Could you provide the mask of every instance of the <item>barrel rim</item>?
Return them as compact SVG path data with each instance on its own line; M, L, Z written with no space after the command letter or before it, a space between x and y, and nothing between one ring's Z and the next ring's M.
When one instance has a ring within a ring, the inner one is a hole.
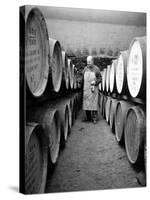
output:
M118 78L117 80L118 75L117 77L117 71L119 62L119 58L120 60L122 57L122 62L124 59L122 53L121 51L118 56L116 68L116 85L117 91L120 95L123 89L123 86L124 82L123 84L124 80L124 75L123 73L123 78L121 90L119 89L118 88L118 80L117 82ZM123 70L124 70L124 69L123 68Z
M67 117L67 124L64 125L68 126L65 128L67 129L65 133L65 138L64 136L66 142L68 138L69 128L69 108L67 104L66 103L65 110L65 120Z
M43 160L42 164L43 172L41 176L41 183L39 191L36 193L44 193L45 191L47 179L48 163L48 146L47 137L45 136L43 127L38 123L31 122L27 122L26 127L29 126L31 127L31 129L29 133L27 138L25 139L27 139L25 143L26 143L25 146L25 153L26 155L27 146L33 133L35 133L38 138L38 140L43 144L40 144L42 153L43 155L42 162ZM26 194L30 194L29 193L25 191ZM40 132L41 130L42 132L42 133Z
M131 156L127 145L127 141L126 140L127 140L126 136L127 138L126 129L126 125L125 127L125 147L127 155L128 158L131 164L136 164L138 161L139 155L140 157L139 153L141 152L141 147L142 149L141 145L144 144L144 134L146 134L146 126L144 126L144 130L142 130L141 129L140 125L141 127L142 122L145 122L145 116L144 111L139 107L141 106L135 106L131 107L130 109L128 109L125 119L125 123L127 123L127 119L129 114L130 114L131 111L134 111L136 114L136 118L140 120L137 121L140 121L140 122L137 127L140 129L140 132L138 129L139 135L139 137L141 141L140 140L139 147L137 157L135 159L131 158ZM143 120L141 123L140 117L138 113L137 113L139 110L142 115L142 120ZM141 133L142 131L142 135Z
M109 92L110 87L109 89L110 84L109 80L110 82L110 71L111 65L107 65L106 76L106 92Z
M63 142L64 144L67 140L69 129L69 109L67 103L66 103L59 108L61 109L58 109L59 114L59 118L61 127L61 139Z
M62 80L63 69L62 68L63 64L62 53L61 45L59 41L55 39L49 37L49 43L50 59L50 69L52 76L51 74L53 89L55 92L59 92L61 86ZM53 57L55 52L57 52L57 56L59 56L59 60L58 58L59 64L59 77L56 78L60 80L58 81L57 79L57 84L54 82L56 81L53 76L53 69L52 71L53 65Z
M40 27L44 33L43 32L44 38L44 42L45 48L44 48L46 51L45 55L46 53L45 59L46 57L45 62L45 70L43 74L43 80L40 80L40 82L37 88L36 87L36 91L33 92L29 86L28 87L32 95L37 98L38 97L40 97L44 92L47 86L49 74L49 58L48 60L49 55L50 51L49 53L48 40L48 31L46 22L43 14L39 8L35 7L31 9L28 14L26 21L25 29L27 32L28 28L28 24L29 24L31 19L29 18L32 18L34 16L38 19L40 26ZM26 76L27 77L27 75L25 72ZM27 78L25 79L27 80ZM28 81L27 82L28 84Z
M139 44L142 54L142 62L144 63L142 63L145 68L146 68L146 58L145 58L146 56L146 45L145 48L143 48L143 43L142 45L141 40L144 40L145 38L145 42L147 40L147 36L140 36L142 37L137 37L133 38L130 44L129 48L129 52L127 64L127 83L130 95L134 98L137 98L135 97L139 96L139 94L140 92L144 81L142 77L141 79L141 84L139 90L137 94L133 96L130 91L130 89L128 77L129 60L131 50L134 43L135 42L139 42ZM144 49L145 50L144 54L142 50ZM141 78L143 75L144 74L142 70L142 74ZM144 85L145 87L145 84Z
M71 60L70 63L70 84L72 90L73 88L73 80L74 72L72 60L70 59Z
M110 81L109 79L109 89L111 93L113 93L115 89L116 85L116 71L117 63L117 59L114 59L112 62L110 69L110 73L109 77ZM111 84L110 83L112 83L111 73L112 69L112 65L114 69L113 80L113 86L111 89Z
M106 88L106 69L105 67L103 71L102 82L102 88L104 92Z
M116 110L116 107L119 101L117 99L113 98L112 98L110 110L110 114L113 114L111 115L110 116L110 120L111 118L110 122L110 126L112 130L115 130L114 121L115 123L115 112L114 107Z
M120 139L119 136L117 129L117 115L119 107L120 105L121 110L121 114L122 112L121 104L122 103L118 102L116 107L115 116L115 124L114 122L115 126L115 134L117 142L120 143L123 137L123 128L122 131ZM122 121L122 126L124 126L124 124Z
M59 114L58 110L55 110L53 113L53 121L51 122L55 123L55 126L57 130L57 140L58 138L57 143L55 146L56 148L55 147L55 151L52 155L52 151L51 146L50 148L49 146L50 150L49 154L50 152L51 161L54 165L57 161L59 156L60 148L61 131L60 129Z
M110 109L111 101L112 101L111 97L108 97L105 105L105 109L106 121L109 122L110 116Z
M65 82L66 89L68 89L69 85L69 80L68 67L67 53L63 50L62 49L62 53L63 65L63 69L65 70L63 70Z
M73 75L72 69L73 71L72 62L72 61L69 57L68 59L68 66L69 80L69 85L72 90L73 88L73 80L72 73Z

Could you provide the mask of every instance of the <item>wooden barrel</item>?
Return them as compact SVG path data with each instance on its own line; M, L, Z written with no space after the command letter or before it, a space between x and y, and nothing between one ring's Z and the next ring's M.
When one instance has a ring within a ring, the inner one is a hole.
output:
M104 70L102 70L101 72L100 70L101 77L103 77Z
M77 117L79 109L79 105L77 104L79 104L78 99L78 93L77 93L74 98L74 109L75 115L75 119L77 119Z
M104 110L105 106L105 95L103 95L102 108L102 115L104 118L104 112L105 108Z
M30 108L31 109L27 111L27 121L32 122L40 123L42 126L46 135L47 135L48 139L49 146L49 150L51 161L53 164L56 163L57 160L59 155L60 146L61 130L60 125L59 114L57 110L51 106L47 105L45 106Z
M121 51L119 55L117 60L116 71L116 83L117 93L119 94L123 94L127 95L129 94L127 82L127 64L129 52L128 50L126 51Z
M102 79L102 90L104 93L106 86L106 69L103 70Z
M72 74L74 74L73 79L73 88L76 89L77 89L77 71L75 67L75 64L73 68L74 69L74 73Z
M60 43L56 40L51 38L49 38L50 54L50 68L52 83L52 88L54 92L59 92L61 86L63 70L63 67L62 52Z
M133 104L126 101L119 101L116 108L115 119L115 132L116 138L119 143L122 143L124 140L124 131L125 123L125 119L128 109L132 107L133 105Z
M73 81L72 86L71 88L74 89L74 72L75 66L76 65L72 64L72 66L71 70L72 68L71 72L71 76Z
M107 96L105 95L104 94L103 101L103 110L102 114L103 112L103 117L106 118L105 108L107 100Z
M98 98L98 117L100 112L101 114L101 109L100 111L101 107L100 109L101 97L101 93L99 91Z
M129 55L127 69L127 81L129 90L131 97L135 98L139 98L144 99L146 98L146 37L136 37L138 38L134 38L134 39L131 43L129 50Z
M34 97L38 97L42 95L44 92L46 88L49 77L49 40L47 28L45 20L40 10L36 8L34 8L29 12L26 23L26 30L25 51L25 71L27 83L30 91Z
M103 99L102 94L99 90L98 99L98 118L101 116L102 112L102 104L101 106L102 102L102 97Z
M101 111L102 117L104 113L103 114L104 110L104 106L103 108L104 104L104 93L101 98Z
M69 108L67 104L63 104L65 105L61 105L59 109L58 107L59 117L59 118L61 129L61 146L64 147L68 137L69 129Z
M103 105L103 95L104 94L100 93L100 103L99 101L100 112L102 115Z
M68 70L69 82L69 90L71 88L70 83L70 63L71 61L68 57L67 62L68 60Z
M98 88L100 92L102 89L102 83L99 83Z
M76 112L75 109L75 99L74 95L71 99L70 103L71 105L72 121L72 127L75 121Z
M73 66L71 60L72 59L68 59L68 68L69 78L70 88L73 89Z
M115 130L115 125L114 127L115 117L116 109L118 102L118 100L112 98L110 106L110 117L109 121L110 127L114 132Z
M68 101L67 102L69 110L69 129L71 129L74 123L76 116L76 111L75 96L77 95L72 95ZM78 101L79 103L79 100Z
M64 97L63 97L63 98L56 99L50 102L45 102L45 107L48 107L58 111L58 121L60 125L60 134L61 139L60 144L63 149L67 140L70 129L69 128L69 111L68 100L71 98L67 97L68 98Z
M67 103L69 110L69 129L73 128L72 127L72 103L70 98L67 102Z
M110 92L112 93L116 91L116 72L117 58L115 61L114 59L110 68L110 74L109 78L111 79L109 81L110 85L109 83Z
M68 62L67 55L65 51L62 51L62 55L63 65L63 76L62 80L65 84L65 88L68 89L69 87L69 81L68 66Z
M29 194L44 193L45 191L46 182L47 178L48 156L48 145L46 136L45 136L43 128L38 124L34 123L28 123L26 127L25 138L25 185L24 183L25 187L24 194Z
M126 117L125 130L125 145L127 156L129 160L132 164L134 164L138 161L141 156L144 156L144 142L146 134L146 124L145 113L142 108L141 108L138 106L134 106L128 110Z
M76 91L77 87L77 83L76 76L74 76L74 82L73 87Z
M99 91L103 91L102 84L102 80L101 83L99 85ZM101 77L103 81L103 76L104 70L99 73L101 73Z
M107 97L107 100L105 106L105 111L106 121L109 122L110 112L111 99L113 99L111 97Z
M106 92L109 92L110 78L110 65L107 66L106 77Z

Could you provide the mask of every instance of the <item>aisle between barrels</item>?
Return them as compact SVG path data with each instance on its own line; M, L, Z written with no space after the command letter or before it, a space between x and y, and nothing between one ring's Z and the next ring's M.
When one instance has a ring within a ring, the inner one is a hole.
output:
M124 147L119 146L115 138L115 137L107 123L101 116L96 125L91 122L83 122L84 115L83 111L81 111L74 125L70 134L65 148L60 154L57 165L55 167L52 174L49 169L46 191L47 193L52 192L67 192L71 191L92 190L120 188L141 187L142 185L139 179L139 173L138 169L135 170L128 161Z

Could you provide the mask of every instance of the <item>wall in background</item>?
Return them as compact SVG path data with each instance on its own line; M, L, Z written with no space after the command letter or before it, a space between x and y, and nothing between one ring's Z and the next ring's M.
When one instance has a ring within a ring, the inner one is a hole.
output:
M147 35L146 34L146 26L128 25L111 24L81 21L62 20L56 19L47 19L47 24L49 32L50 37L54 38L60 41L62 48L66 50L68 54L82 55L91 54L106 54L111 56L116 56L119 51L128 49L131 41L134 37Z

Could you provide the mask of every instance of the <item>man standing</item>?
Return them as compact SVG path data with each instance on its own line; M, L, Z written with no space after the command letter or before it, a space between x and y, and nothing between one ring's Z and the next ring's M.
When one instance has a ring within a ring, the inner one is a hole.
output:
M88 56L87 59L87 65L84 69L83 74L84 78L83 99L83 110L85 110L86 114L87 120L93 120L93 123L96 124L97 113L98 107L98 85L101 81L101 76L99 68L95 65L93 64L93 60L92 56Z

